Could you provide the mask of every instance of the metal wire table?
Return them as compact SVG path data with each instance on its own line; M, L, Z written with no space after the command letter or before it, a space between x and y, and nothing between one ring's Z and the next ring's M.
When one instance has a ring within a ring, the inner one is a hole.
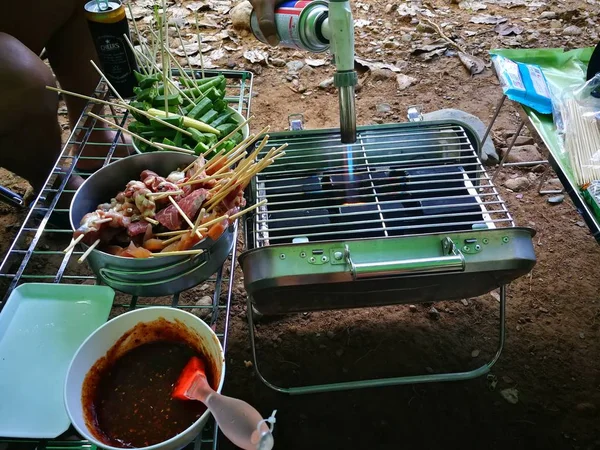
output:
M94 172L77 169L78 162L97 161L97 169L118 159L114 152L122 139L121 131L116 133L111 143L94 142L91 137L93 130L108 130L105 126L88 115L96 106L90 102L86 107L46 182L44 189L32 205L23 224L0 266L0 312L12 290L23 282L72 283L96 283L96 278L85 264L77 264L76 260L83 252L74 250L64 254L63 250L71 240L72 232L68 223L68 207L75 191L66 188L69 177L75 174L84 178ZM150 306L168 306L189 310L203 318L213 328L226 351L231 298L237 249L234 245L228 259L214 275L199 286L169 297L142 298L117 292L111 313L111 317L132 309ZM252 73L244 71L206 71L206 76L212 76L222 73L227 77L227 89L226 98L230 105L246 118L249 116L252 90ZM38 450L48 450L87 449L96 447L79 436L72 427L55 440L30 440L5 438L0 436L0 447L34 448ZM218 429L211 419L203 431L189 448L195 450L216 449ZM127 111L110 107L98 114L124 127L130 118ZM101 81L93 96L100 98L108 98L107 85ZM106 156L91 156L92 146L106 146ZM204 306L195 304L199 296L212 295L212 304Z

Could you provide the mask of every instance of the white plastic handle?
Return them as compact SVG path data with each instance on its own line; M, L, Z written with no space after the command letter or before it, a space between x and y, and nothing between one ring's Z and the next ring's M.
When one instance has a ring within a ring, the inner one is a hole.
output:
M205 403L211 412L224 435L234 444L240 448L246 450L271 450L274 443L271 431L275 421L274 414L268 419L264 420L258 411L250 405L244 401L212 392L206 399ZM270 422L271 428L265 423Z

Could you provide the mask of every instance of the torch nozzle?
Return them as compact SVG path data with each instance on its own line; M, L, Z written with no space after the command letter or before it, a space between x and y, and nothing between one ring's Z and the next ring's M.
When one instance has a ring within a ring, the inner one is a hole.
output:
M341 143L351 144L355 143L357 139L356 124L355 95L355 86L342 86L338 88L339 96L340 120Z

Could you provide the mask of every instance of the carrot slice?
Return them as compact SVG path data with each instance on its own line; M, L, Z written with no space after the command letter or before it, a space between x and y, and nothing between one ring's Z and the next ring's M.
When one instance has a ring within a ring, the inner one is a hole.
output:
M158 251L162 250L164 247L163 241L159 239L155 238L151 238L144 242L143 247L151 252Z
M121 247L116 245L111 245L106 248L106 253L117 256L121 256L121 253L125 250Z
M211 226L208 232L208 237L215 241L221 236L227 227L228 225L228 220L224 220L220 222Z

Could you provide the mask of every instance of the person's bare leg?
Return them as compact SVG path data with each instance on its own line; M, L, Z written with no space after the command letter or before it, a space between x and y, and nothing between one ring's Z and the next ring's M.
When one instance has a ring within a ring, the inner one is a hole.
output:
M61 144L61 131L57 121L57 99L56 94L47 90L45 86L55 84L54 77L46 65L30 50L13 36L0 32L0 98L2 102L0 109L0 166L12 171L28 180L37 193L41 189L59 155Z

